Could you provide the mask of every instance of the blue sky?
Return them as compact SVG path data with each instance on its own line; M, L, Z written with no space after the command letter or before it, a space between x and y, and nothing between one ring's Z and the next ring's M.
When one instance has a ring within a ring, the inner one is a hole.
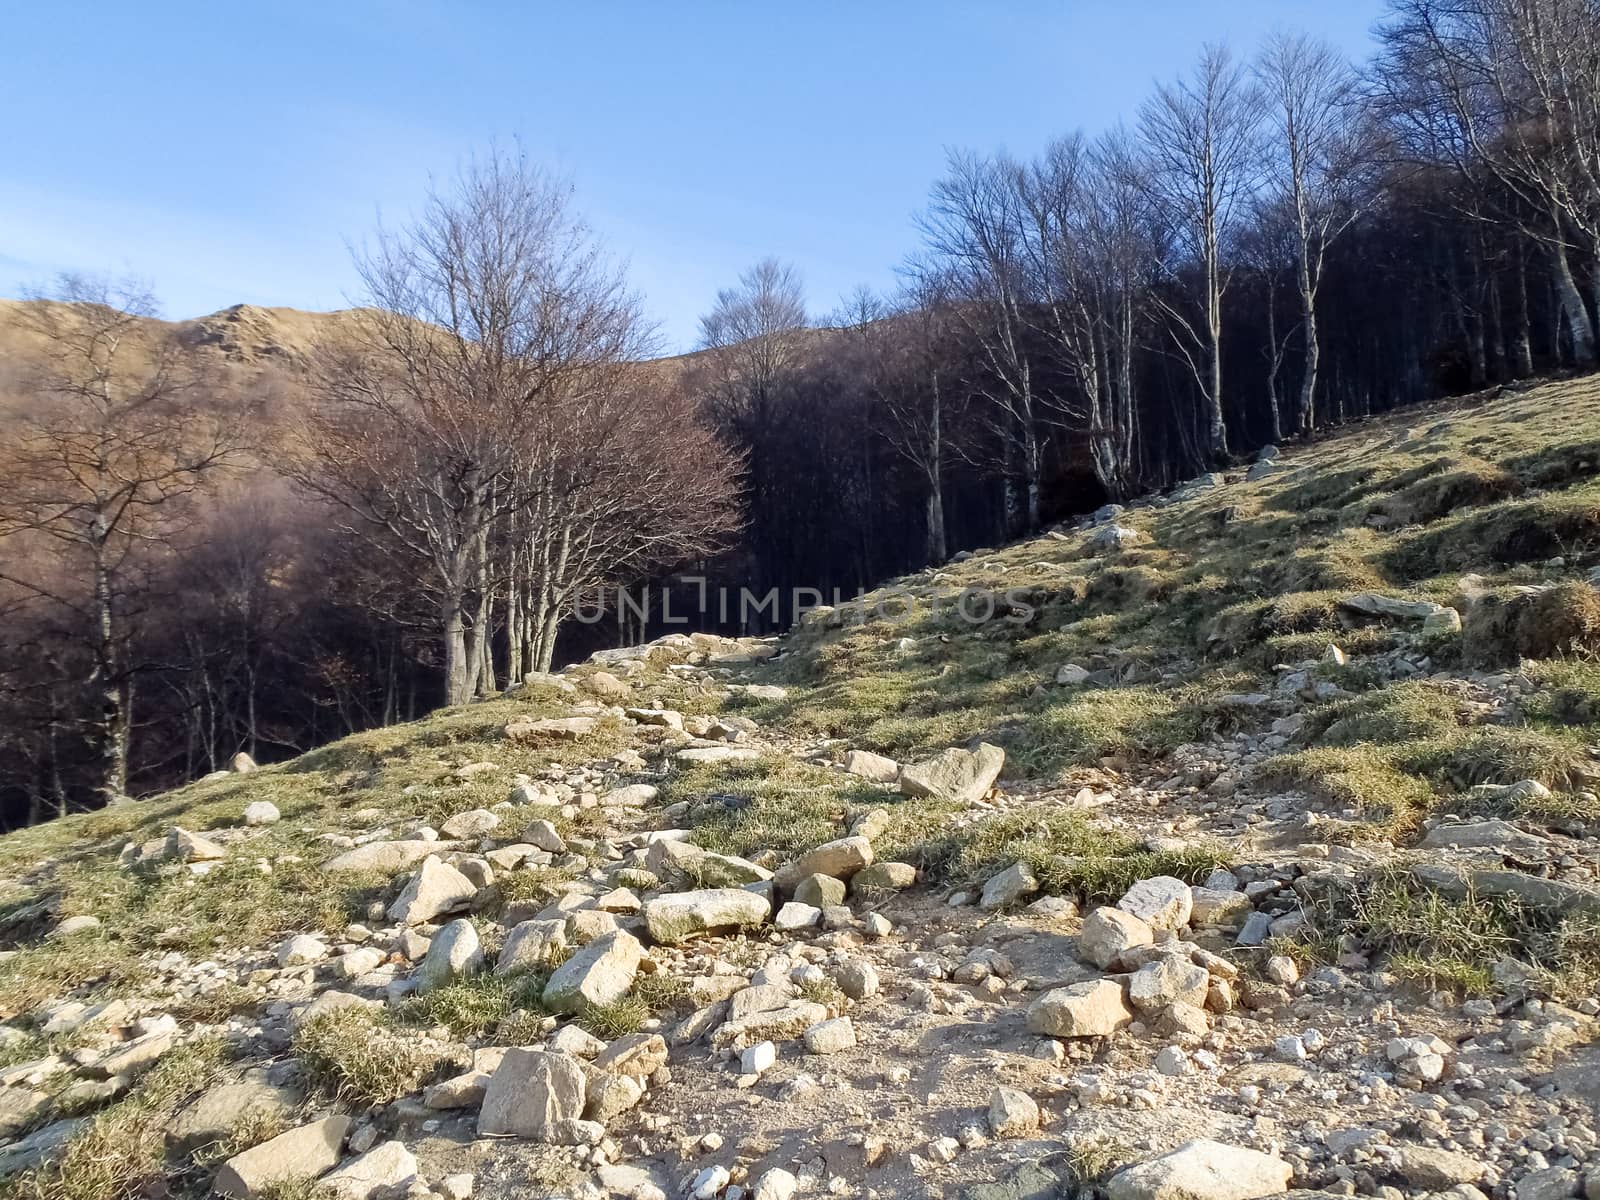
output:
M1095 131L1133 113L1154 79L1182 72L1206 39L1248 51L1273 28L1307 29L1364 58L1383 0L965 0L792 0L788 3L602 0L550 4L507 0L284 0L263 4L67 0L53 5L8 5L0 48L0 104L8 116L0 156L0 296L71 269L136 274L152 283L169 317L190 317L241 302L327 310L359 298L346 243L413 210L428 184L477 149L513 142L575 183L579 208L629 268L669 351L692 346L699 316L748 263L772 253L797 265L818 313L860 284L892 286L894 266L917 245L912 220L951 145L1029 153L1073 126Z

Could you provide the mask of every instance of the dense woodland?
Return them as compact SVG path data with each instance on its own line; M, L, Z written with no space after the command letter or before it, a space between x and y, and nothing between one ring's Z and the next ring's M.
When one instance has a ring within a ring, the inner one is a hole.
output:
M657 362L639 300L558 184L533 165L499 154L466 165L407 226L379 231L358 260L369 307L335 317L311 349L231 362L160 322L138 290L78 279L6 315L23 329L0 375L0 815L10 826L136 796L226 766L236 753L279 760L345 733L470 700L599 645L661 632L660 616L618 607L613 588L654 582L695 596L694 577L744 588L848 592L1228 464L1257 448L1417 401L1595 364L1600 304L1600 9L1594 0L1394 0L1371 63L1348 63L1312 38L1285 34L1250 52L1211 47L1112 130L1072 131L1030 157L953 150L917 218L921 245L892 296L861 293L815 313L795 272L775 258L757 264L716 298L696 354ZM715 611L678 628L717 627Z

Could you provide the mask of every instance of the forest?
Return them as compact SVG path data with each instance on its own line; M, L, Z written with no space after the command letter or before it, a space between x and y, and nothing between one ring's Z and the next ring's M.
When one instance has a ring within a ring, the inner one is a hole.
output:
M1113 129L1081 131L1062 113L1060 138L1029 156L965 147L928 166L931 184L893 294L862 291L818 307L781 253L754 264L715 298L694 353L662 359L641 300L561 179L517 155L491 150L440 181L409 222L375 230L356 253L363 307L314 319L314 336L235 353L213 323L164 323L142 285L74 276L0 312L0 819L6 829L147 794L251 758L283 760L338 736L474 700L597 648L721 622L690 600L705 584L844 595L1242 461L1256 450L1429 399L1594 367L1600 324L1600 7L1595 0L1392 0L1371 62L1349 62L1313 37L1284 32L1255 47L1208 47ZM681 595L685 626L614 603L598 622L573 613L643 584ZM794 614L779 607L743 633L779 630Z

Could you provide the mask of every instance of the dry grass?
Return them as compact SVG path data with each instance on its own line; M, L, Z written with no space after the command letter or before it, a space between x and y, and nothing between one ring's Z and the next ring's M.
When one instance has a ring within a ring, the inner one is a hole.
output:
M1472 611L1465 648L1474 660L1491 665L1514 664L1523 658L1540 659L1600 653L1600 594L1588 583L1567 583L1534 594L1486 595Z

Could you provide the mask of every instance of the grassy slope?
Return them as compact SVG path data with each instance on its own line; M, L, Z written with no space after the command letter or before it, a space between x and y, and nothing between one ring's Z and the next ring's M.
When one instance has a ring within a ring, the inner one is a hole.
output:
M997 620L977 627L922 604L909 619L804 631L795 638L807 651L771 668L776 680L800 685L788 700L766 706L756 717L906 758L979 736L1007 746L1012 774L1046 778L1075 765L1150 757L1260 717L1218 700L1223 694L1272 690L1274 665L1319 659L1335 643L1352 655L1348 666L1319 665L1316 673L1359 695L1311 714L1312 750L1284 761L1284 779L1346 793L1389 833L1406 834L1432 798L1479 783L1535 778L1560 790L1575 790L1589 778L1588 744L1600 739L1600 675L1588 663L1596 622L1586 586L1555 593L1576 611L1539 610L1531 632L1512 621L1423 646L1438 669L1515 667L1519 650L1550 654L1524 669L1545 691L1514 726L1463 726L1456 701L1436 683L1387 681L1365 664L1414 642L1403 622L1346 627L1335 605L1360 590L1463 606L1461 575L1476 572L1492 596L1511 596L1519 585L1573 582L1600 556L1600 385L1592 378L1546 385L1532 392L1406 412L1353 428L1285 457L1284 469L1261 481L1231 483L1172 506L1135 509L1117 520L1146 536L1132 549L1092 558L1081 535L1023 542L899 584L908 590L1021 588L1038 611L1026 624ZM1112 686L1056 687L1053 672L1065 662L1117 672Z

